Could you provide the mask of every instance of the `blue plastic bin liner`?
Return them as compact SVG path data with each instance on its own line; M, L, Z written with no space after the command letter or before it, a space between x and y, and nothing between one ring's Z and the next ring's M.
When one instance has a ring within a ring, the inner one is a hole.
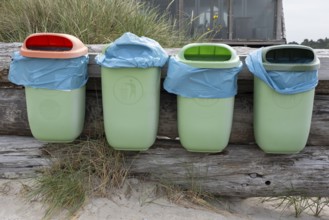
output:
M316 87L318 83L318 70L301 72L295 72L273 71L266 71L263 65L262 58L262 48L252 52L247 56L246 60L246 64L250 72L251 72L257 77L267 84L270 87L277 92L283 94L293 94L305 92L310 90Z
M235 96L237 93L237 76L240 71L242 67L242 63L237 67L233 68L221 69L199 68L193 67L178 61L175 57L170 57L169 62L167 76L164 82L164 86L165 90L171 93L185 97L192 98L227 98Z
M139 37L129 32L124 34L119 38L109 45L104 54L99 54L95 59L98 64L104 67L113 68L139 68L160 67L164 66L168 59L168 56L166 52L161 46L160 44L152 39L145 37Z
M12 58L12 61L10 65L9 75L9 79L12 83L28 87L37 88L49 89L54 90L70 90L77 89L85 85L88 79L87 69L88 59L89 61L88 55L76 58L66 59L57 59L31 58L22 56L19 52L15 52Z

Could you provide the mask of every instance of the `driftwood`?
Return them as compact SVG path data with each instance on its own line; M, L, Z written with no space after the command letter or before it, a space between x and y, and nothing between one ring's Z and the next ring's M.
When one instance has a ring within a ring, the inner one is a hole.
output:
M258 146L252 145L230 145L221 153L215 154L187 153L176 141L165 141L163 140L156 143L154 148L134 156L131 155L127 157L127 164L132 164L130 167L132 174L146 176L153 180L158 180L178 184L187 188L195 187L200 190L211 193L224 196L236 196L243 197L266 196L293 195L318 196L329 196L328 186L329 182L329 146L317 146L307 147L301 153L292 155L269 155L259 150Z
M130 168L132 175L141 175L146 176L150 179L159 180L179 184L185 187L196 186L210 193L228 196L240 196L244 197L257 196L292 195L329 196L329 59L329 50L316 50L321 61L320 80L316 92L311 130L307 146L301 153L293 155L268 155L262 152L254 143L252 117L253 119L253 85L252 76L245 67L239 76L238 85L239 90L235 103L233 125L229 146L222 153L212 154L189 153L179 144L177 128L176 96L161 90L160 121L158 135L172 140L158 139L149 151L138 153L126 153L126 163ZM31 136L27 120L24 89L8 82L7 77L11 53L19 49L20 44L0 44L0 136L0 159L0 178L10 178L34 176L36 170L49 164L40 151L42 144L29 137L9 137L5 135L14 135ZM90 79L87 85L86 114L85 127L82 136L96 137L103 133L102 103L100 80L100 70L91 57L88 70L89 70ZM242 60L253 49L247 48L236 48ZM91 45L89 47L92 57L102 49L103 45ZM177 49L172 49L167 52L173 54L177 53ZM166 68L162 69L163 76L165 76Z
M35 172L41 168L49 165L49 159L42 157L42 153L41 149L44 144L30 137L10 136L0 136L0 178L23 178L35 176Z
M292 155L269 155L264 153L254 145L230 145L221 153L216 154L190 153L184 150L177 141L169 140L158 140L153 147L147 151L139 153L126 153L125 160L126 165L132 175L173 184L178 184L185 188L193 187L206 192L224 196L237 196L241 197L264 196L294 195L317 196L328 196L329 172L329 151L327 146L317 146L307 147L301 153ZM41 148L43 144L30 137L8 136L0 136L0 178L20 178L33 177L40 168L48 166L50 161L43 156Z
M29 128L27 117L24 90L20 89L0 89L0 135L20 135L31 136L31 132ZM233 125L230 140L230 144L249 144L254 142L253 129L253 109L252 94L240 94L236 97L234 113ZM310 133L308 141L308 145L316 145L318 146L325 145L329 146L329 96L325 95L315 95L314 111ZM87 94L87 100L85 125L83 135L90 137L96 137L103 133L103 122L101 98L101 94L96 91L89 91ZM176 120L177 116L176 111L176 96L163 92L161 94L160 122L159 125L158 136L167 137L174 139L178 137L177 125Z

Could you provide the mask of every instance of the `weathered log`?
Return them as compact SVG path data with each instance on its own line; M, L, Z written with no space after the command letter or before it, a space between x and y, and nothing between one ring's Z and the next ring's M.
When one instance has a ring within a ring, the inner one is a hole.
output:
M21 43L0 43L0 82L8 82L7 77L12 53L19 50ZM103 49L104 45L88 45L90 56L90 60L88 70L90 77L95 78L93 77L100 78L100 68L95 62L94 58L96 54L101 53L102 49ZM329 80L329 50L316 49L315 51L321 62L321 65L319 71L319 80ZM244 63L245 57L252 51L256 48L241 47L234 47L241 59ZM245 65L243 69L239 75L239 79L252 79L252 76ZM179 48L174 48L172 49L166 49L166 51L169 55L173 55L178 54ZM162 74L163 78L166 74L166 68L163 68Z
M254 145L230 145L221 153L214 154L196 153L187 152L177 141L169 140L158 140L148 151L137 153L125 152L125 166L130 170L129 175L134 176L141 176L147 179L180 185L184 188L192 188L217 195L246 197L259 196L298 195L313 196L329 196L329 147L319 146L306 147L302 152L292 155L267 155ZM0 178L22 178L35 176L37 171L50 165L50 161L42 152L43 144L30 137L6 136L0 136Z
M25 95L24 90L18 89L0 89L0 135L32 135L28 123L26 110ZM254 143L253 130L253 101L252 94L239 94L236 98L234 109L233 123L230 141L231 144L247 144ZM329 145L329 116L329 95L316 95L315 98L313 115L310 135L308 141L308 145ZM88 91L86 99L86 114L84 130L82 135L90 137L96 137L103 134L103 120L102 97L99 91ZM167 137L174 139L178 137L176 96L165 92L161 93L160 113L158 135Z
M10 136L0 136L0 178L10 179L15 178L21 178L34 177L37 171L44 167L49 166L49 159L43 157L42 153L41 148L44 144L30 137Z
M177 141L166 141L162 140L157 142L154 147L147 151L134 155L126 156L126 162L130 167L130 173L137 175L147 176L150 180L158 180L180 185L186 188L194 188L210 193L225 196L237 196L242 197L265 196L295 195L316 196L329 196L329 147L320 146L306 147L302 152L292 155L271 155L263 153L256 145L229 145L222 153L214 154L190 153L184 150Z

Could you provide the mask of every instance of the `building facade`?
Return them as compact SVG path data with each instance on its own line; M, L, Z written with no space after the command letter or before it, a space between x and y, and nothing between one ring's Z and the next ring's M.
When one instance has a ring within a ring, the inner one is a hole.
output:
M199 36L207 33L212 34L214 41L220 41L232 44L259 44L263 45L270 44L281 44L286 42L285 37L283 11L282 0L151 0L153 4L163 10L167 10L179 28L187 28L190 36Z

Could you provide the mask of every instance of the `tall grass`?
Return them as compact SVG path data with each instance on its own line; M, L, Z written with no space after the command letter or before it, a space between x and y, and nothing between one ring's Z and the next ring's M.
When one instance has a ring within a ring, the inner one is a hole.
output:
M85 43L107 43L114 40L120 36L125 32L130 32L155 39L164 47L179 46L184 40L186 34L178 31L171 23L168 15L164 12L160 12L144 3L137 0L44 0L0 0L0 12L1 16L0 23L0 42L21 42L30 34L38 32L54 32L71 34L78 37Z
M266 198L261 202L271 202L276 204L274 208L280 209L278 208L282 209L282 212L286 211L288 208L292 208L294 210L294 214L296 218L300 217L303 213L311 213L318 218L321 214L324 208L329 207L329 198L327 197L317 197L295 196L281 196L279 197L272 197Z
M123 155L109 147L105 139L106 138L94 140L80 140L70 144L50 144L44 149L46 153L50 155L50 159L53 160L52 166L44 170L41 176L36 179L33 185L27 194L30 200L39 200L47 205L46 213L45 217L50 217L64 209L68 211L69 216L74 215L84 204L88 198L97 197L105 197L109 195L116 189L122 187L129 170L125 168Z

